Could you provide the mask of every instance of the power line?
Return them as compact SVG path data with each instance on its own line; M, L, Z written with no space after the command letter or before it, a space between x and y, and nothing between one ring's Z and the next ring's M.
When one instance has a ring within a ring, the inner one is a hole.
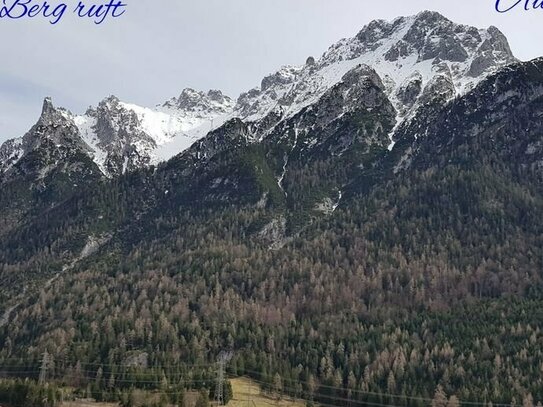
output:
M177 365L167 365L149 366L146 368L150 369L154 368L159 369L165 369L165 370L174 368L189 367L191 368L196 367L202 367L215 368L217 363L195 364L186 364L182 362ZM81 363L81 365L89 366L118 367L130 368L131 366L124 365L120 364L96 363Z
M151 370L156 369L164 370L181 369L206 368L216 370L216 363L196 364L189 364L181 363L177 365L150 365L143 368ZM79 363L80 366L112 367L127 369L135 369L142 368L139 366L132 366L125 364L103 363L83 363L75 362L74 367ZM26 361L19 358L9 358L7 359L0 359L1 362L12 361L22 362L18 364L14 363L13 366L9 365L5 365L5 367L18 367L30 365L37 365L40 360ZM63 364L68 364L68 362L63 360L58 361Z
M226 363L232 358L233 354L232 352L224 352L224 351L219 354L217 363L218 363L217 371L217 375L216 394L217 405L220 406L224 405L224 396L223 392L224 388L224 380Z
M321 393L311 393L316 396L336 401L349 402L361 404L374 406L389 407L400 407L394 405L382 403L366 401L362 400L358 400L350 398L346 398L335 396L328 395ZM283 385L283 389L288 389L286 390L296 394L300 390L289 387L284 387ZM251 380L261 384L268 384L261 381L255 380L251 378ZM311 401L300 397L296 397L302 400ZM317 403L321 404L320 402Z
M412 400L421 401L433 401L433 398L428 398L416 396L400 395L388 393L367 391L362 390L345 388L345 387L332 386L318 383L317 387L325 388L335 390L340 390L345 392L349 392L377 396L395 398L404 398ZM485 406L489 403L487 402L461 401L461 404L465 404L479 406ZM258 372L246 369L242 369L246 372L272 379L272 376L264 375L260 372ZM283 381L288 381L293 383L312 384L306 381L284 378ZM493 406L506 407L510 407L510 403L492 403ZM268 383L262 382L260 382L266 384Z
M106 373L120 376L115 381L121 383L160 384L160 381L131 379L123 378L123 375L133 375L141 377L153 377L161 372L145 372L131 371L130 369L137 369L137 367L115 364L83 363L82 366L111 367L116 367L124 369L119 371L111 371ZM367 391L323 384L316 383L316 388L335 390L346 393L381 397L393 399L404 399L425 402L430 402L434 399L420 396L401 395L383 392ZM0 370L0 374L40 374L40 381L42 376L46 378L49 362L49 355L44 353L40 369L12 370L8 370L11 368L19 368L16 366L0 366L0 369L8 369L6 370ZM204 364L194 365L184 364L164 366L154 366L146 368L151 370L186 369L191 370L195 368L202 367L209 369L213 367L217 370L217 363L213 364ZM168 375L164 374L169 382L176 379L182 380L186 383L212 383L213 379L188 379L183 371ZM316 395L333 400L346 402L363 403L371 406L370 402L354 400L350 398L334 397L320 393L315 393ZM488 402L465 401L461 400L461 405L484 406L488 405ZM242 371L262 377L272 379L271 375L264 375L260 372L243 368ZM306 381L284 378L281 380L292 383L309 385L313 384ZM510 403L491 403L496 407L510 407ZM80 372L92 375L97 372L85 369ZM84 376L80 379L94 380L95 376ZM268 383L251 378L249 378L257 383L268 385ZM224 381L220 379L220 375L216 375L218 376L217 384ZM299 390L287 387L294 393ZM64 378L74 377L64 373ZM392 405L386 405L384 406L397 407ZM383 405L378 403L373 403L376 405ZM216 392L220 395L220 390Z
M168 374L164 372L143 372L124 370L126 371L109 371L108 370L101 372L103 373L112 374L121 376L126 375L132 375L140 377L152 377L157 376L163 373L166 377L173 378L177 377L180 378L187 377L187 372L179 372L171 374ZM40 373L42 370L42 368L38 368L19 370L13 370L9 369L0 370L0 373ZM67 367L69 368L57 369L57 372L61 371L66 373L72 370L81 373L91 374L96 374L99 369L95 370L77 369L73 367ZM51 365L47 368L50 369ZM4 369L1 366L0 369Z
M370 402L358 400L330 396L318 393L314 393L315 396L321 396L329 399L335 401L348 402L357 403L365 405L375 406L382 407L405 407L392 404L388 404L375 402ZM340 407L336 404L330 404L324 403L319 400L315 402L321 406L336 407ZM293 397L293 400L296 400L309 402L314 401L301 397ZM287 391L297 392L297 390L286 386ZM265 403L271 405L275 405L274 403L261 400ZM253 380L260 383L265 384L266 383ZM342 403L340 406L344 404Z

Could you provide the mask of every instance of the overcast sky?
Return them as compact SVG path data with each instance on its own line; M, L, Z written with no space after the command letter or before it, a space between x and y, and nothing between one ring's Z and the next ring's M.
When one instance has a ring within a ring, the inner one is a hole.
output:
M425 9L440 11L454 21L484 28L494 24L505 33L516 56L524 60L543 55L543 10L527 12L519 9L506 14L498 14L494 9L495 0L193 0L125 0L128 9L122 17L96 25L68 14L56 25L50 25L45 19L23 20L0 20L0 141L23 134L39 117L43 96L52 96L55 104L79 113L112 93L123 100L147 106L153 106L177 95L186 87L204 90L212 88L221 90L232 97L259 84L263 76L286 64L303 64L309 55L318 57L337 40L355 35L366 23L376 18L392 19L401 15L411 15ZM63 1L73 8L77 0L47 0L52 5ZM36 4L44 0L31 0ZM91 0L96 4L104 0Z

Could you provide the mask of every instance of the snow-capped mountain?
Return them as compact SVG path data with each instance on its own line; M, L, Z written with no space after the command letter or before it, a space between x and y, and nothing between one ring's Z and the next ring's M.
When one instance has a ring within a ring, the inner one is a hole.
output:
M5 183L23 181L29 181L35 189L44 189L47 183L51 184L62 179L64 184L69 184L73 187L86 180L90 180L100 176L100 172L90 157L91 149L81 138L77 127L71 119L67 118L64 110L54 108L50 98L44 100L41 116L38 121L23 137L6 142L0 149L0 158L2 158L0 169L0 180Z
M89 108L83 116L70 116L80 131L82 137L93 150L93 158L105 174L111 175L123 173L129 170L166 160L189 147L194 141L202 137L214 127L221 125L233 110L234 102L219 91L211 90L206 93L185 89L178 98L173 98L161 105L151 109L123 102L113 96L106 98L95 108Z
M148 108L123 102L114 96L109 96L94 107L89 108L84 115L76 115L67 110L54 107L50 99L46 99L47 111L54 111L63 116L65 125L74 127L87 147L86 151L106 176L115 176L131 170L164 161L189 147L192 143L205 135L214 127L221 126L233 111L234 102L219 91L211 90L206 93L185 89L178 98L174 98L154 108ZM4 172L21 158L24 152L22 137L5 142L0 149L0 173Z
M271 112L278 112L284 117L292 116L305 107L317 102L327 90L340 81L347 72L359 65L370 65L380 76L400 118L407 116L419 103L423 103L437 93L445 95L447 100L464 93L490 74L511 63L516 61L505 37L497 28L479 29L464 25L455 24L438 13L426 11L415 16L398 18L391 22L376 20L364 27L355 37L342 40L330 47L317 62L311 56L303 66L287 66L263 79L261 86L241 95L236 106L236 114L249 122L261 119Z
M279 124L299 113L302 109L318 104L329 91L362 66L367 66L378 75L386 94L396 111L396 129L403 122L409 121L420 106L442 104L468 91L487 76L516 61L503 34L496 28L481 29L453 23L438 13L426 11L410 17L401 17L390 22L379 20L371 22L352 38L341 40L332 46L317 60L311 56L303 66L287 66L263 79L260 86L240 95L236 102L218 91L200 92L186 88L179 96L153 108L143 107L121 101L112 95L82 115L75 115L66 110L59 109L67 121L78 129L80 137L88 147L88 154L106 176L113 176L138 168L164 161L189 148L193 143L230 120L236 118L251 124L254 130L251 136L253 141L261 140ZM0 172L4 172L18 160L23 152L20 140L9 140L0 149Z

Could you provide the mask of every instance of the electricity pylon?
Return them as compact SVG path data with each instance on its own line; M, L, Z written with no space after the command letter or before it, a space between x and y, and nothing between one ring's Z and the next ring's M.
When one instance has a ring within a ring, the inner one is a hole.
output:
M50 362L49 359L49 355L46 349L43 354L41 367L40 370L39 380L39 384L43 385L44 384L46 380L47 370Z
M217 377L216 392L215 392L217 404L219 406L224 406L224 384L225 368L228 361L232 358L233 354L230 350L229 352L222 351L219 355L217 361L218 366L217 371Z

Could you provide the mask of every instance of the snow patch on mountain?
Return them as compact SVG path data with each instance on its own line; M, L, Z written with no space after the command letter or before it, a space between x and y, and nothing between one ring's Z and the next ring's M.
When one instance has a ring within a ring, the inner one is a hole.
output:
M105 164L108 155L106 151L99 146L99 140L94 129L96 125L96 119L92 117L83 115L79 116L70 116L79 130L82 139L91 149L90 156L104 174L107 174L107 170Z
M190 120L184 120L180 117L152 109L128 103L120 102L121 106L127 110L135 113L144 132L152 138L157 145L161 145L167 143L178 134L188 130L194 126L194 123Z
M0 146L0 174L9 170L12 166L16 164L23 155L24 151L23 146L23 138L22 137L10 140L9 140L4 143Z
M178 98L173 98L164 104L153 108L142 107L135 104L123 102L114 97L108 97L95 108L91 108L83 115L72 115L68 113L80 132L81 136L91 149L93 159L105 175L111 175L112 160L114 155L119 162L114 167L124 172L138 166L158 163L164 161L185 150L215 127L222 125L230 116L235 103L219 91L199 92L186 88Z

